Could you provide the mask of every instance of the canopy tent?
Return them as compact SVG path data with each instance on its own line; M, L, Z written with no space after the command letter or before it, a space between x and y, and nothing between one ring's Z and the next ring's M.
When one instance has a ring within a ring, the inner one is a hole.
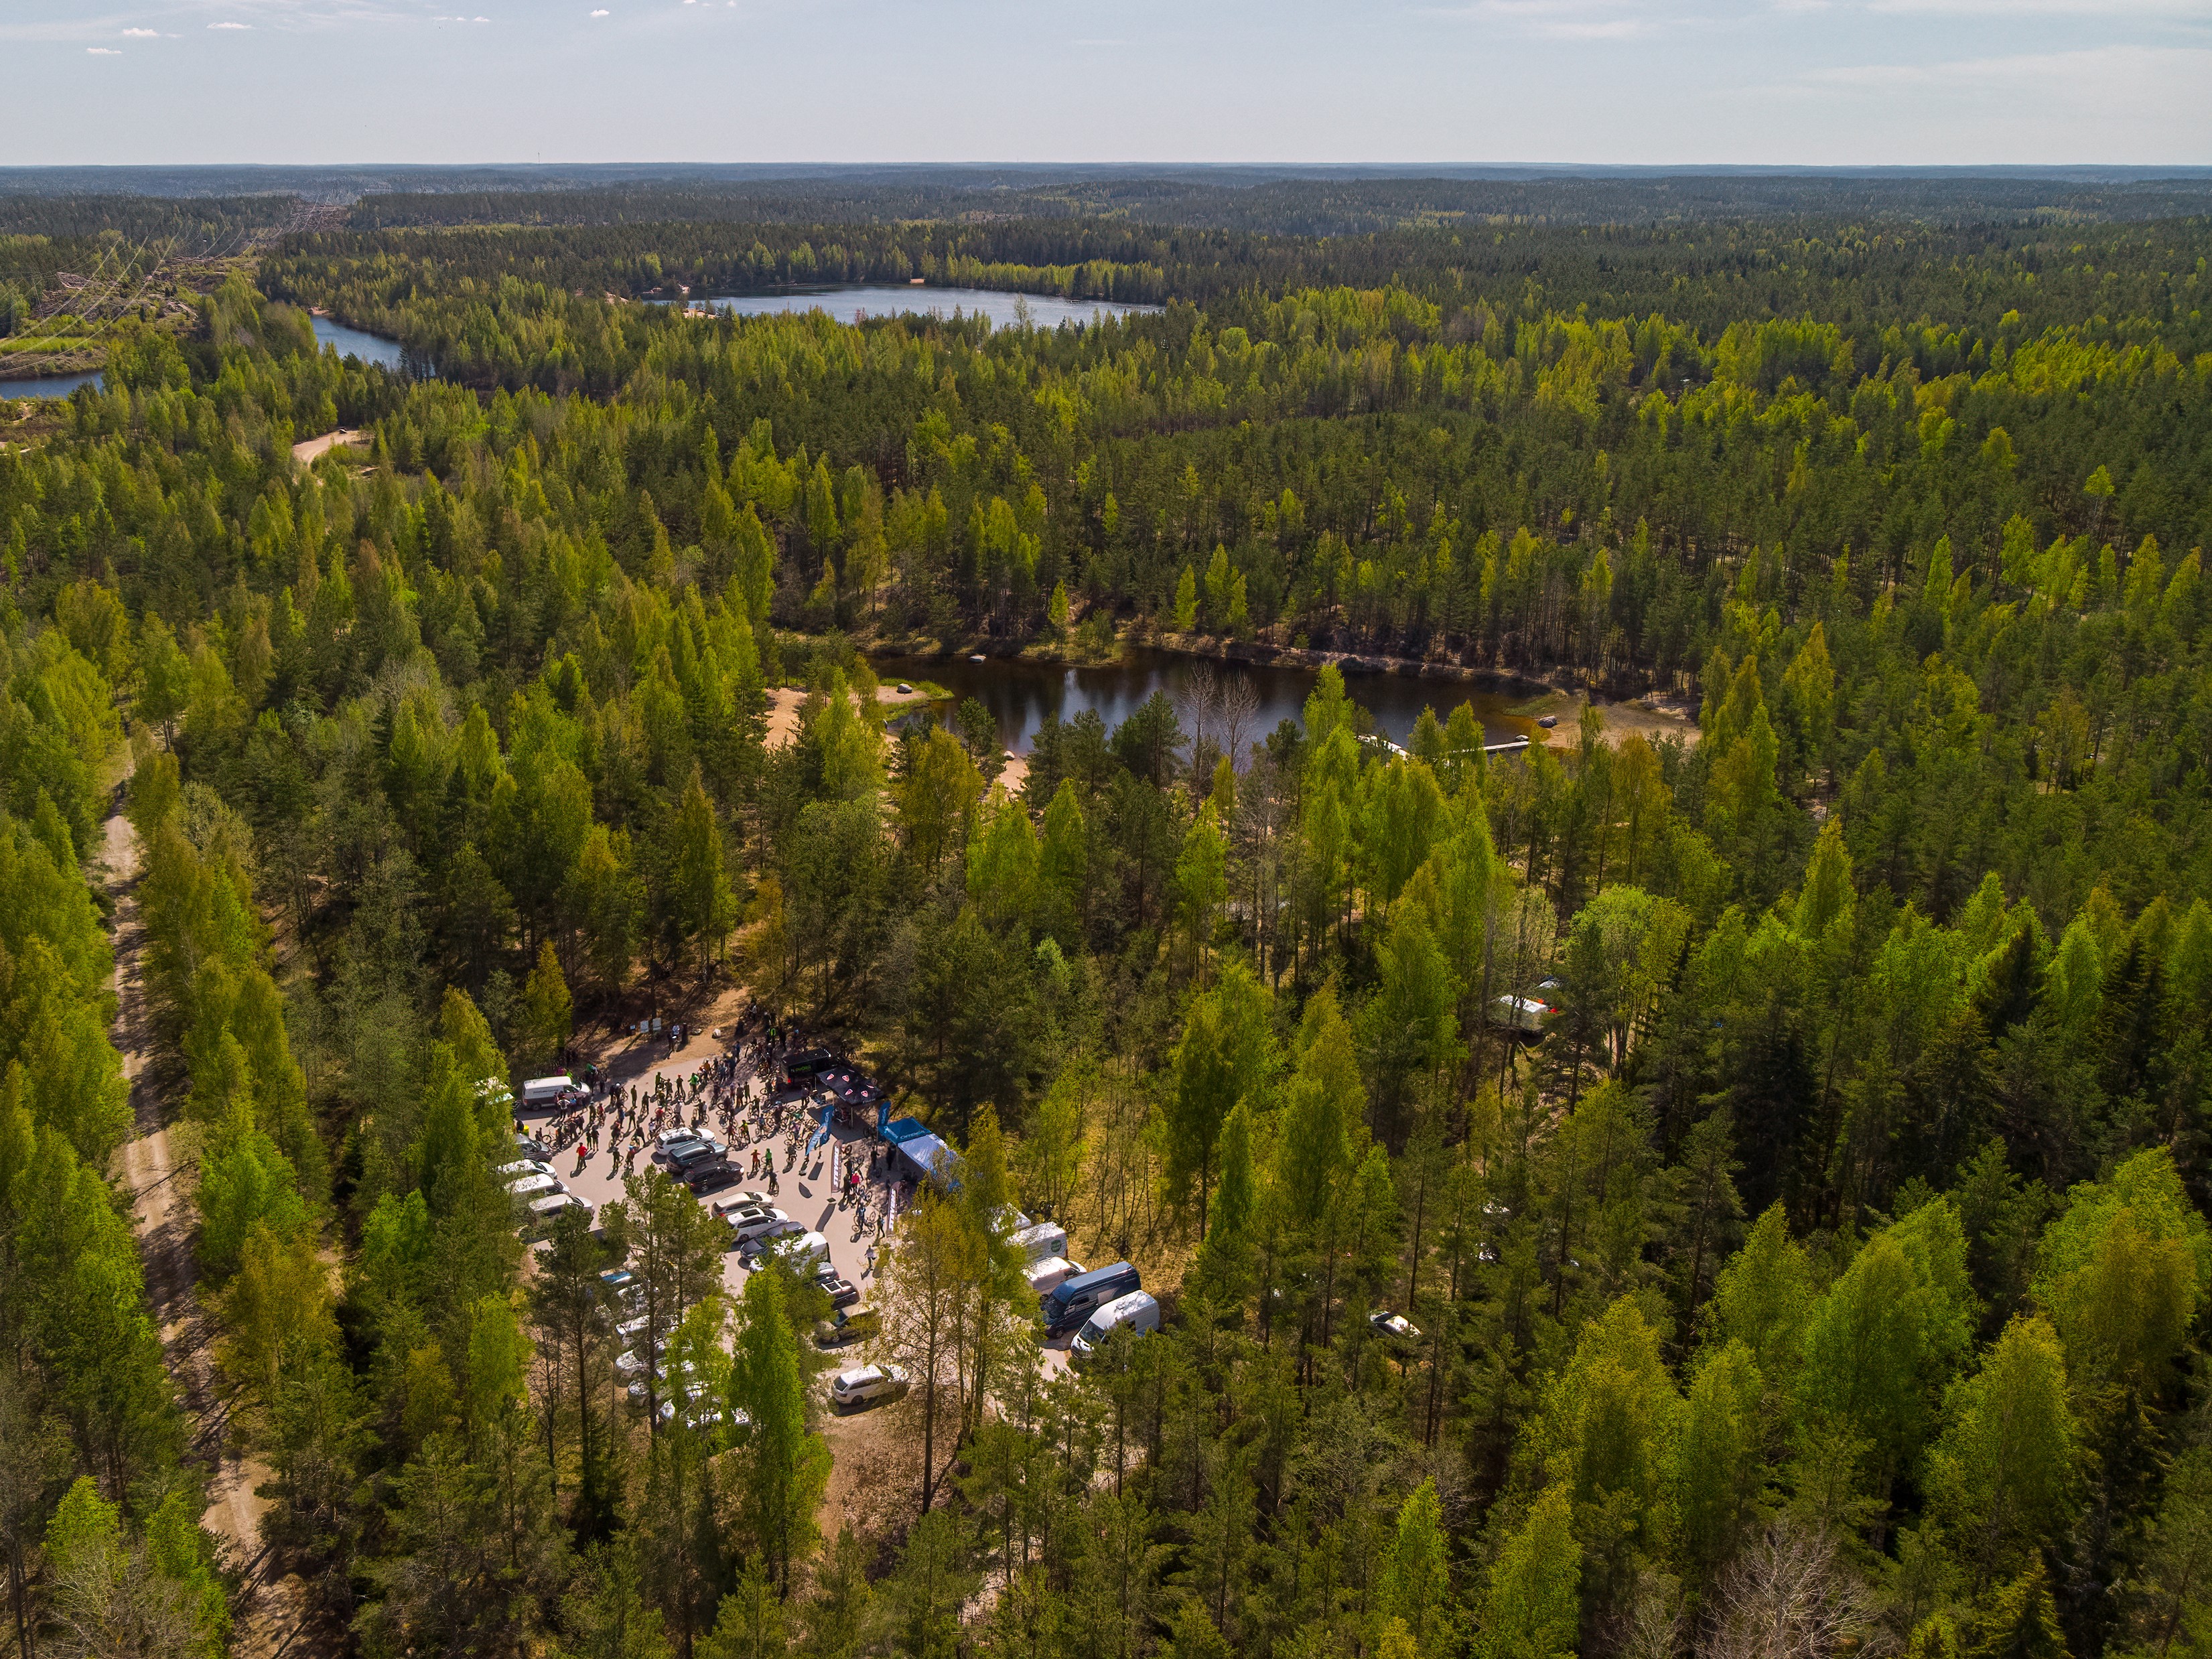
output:
M955 1174L958 1158L951 1147L936 1135L926 1133L897 1144L895 1154L917 1180L930 1180L946 1190L955 1190L960 1185Z

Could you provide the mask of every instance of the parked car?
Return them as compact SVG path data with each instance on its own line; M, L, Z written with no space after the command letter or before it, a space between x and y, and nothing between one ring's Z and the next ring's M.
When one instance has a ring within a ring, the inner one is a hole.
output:
M779 1208L763 1202L740 1206L727 1212L723 1218L736 1242L742 1244L760 1237L771 1229L790 1222L790 1218Z
M641 1342L618 1356L613 1364L617 1375L625 1378L641 1377L647 1370L654 1367L659 1357L658 1348Z
M1084 1324L1070 1345L1070 1359L1078 1365L1088 1361L1115 1329L1125 1328L1139 1335L1158 1331L1162 1316L1157 1298L1139 1290L1119 1297L1098 1308Z
M1386 1340L1402 1342L1417 1342L1422 1334L1419 1329L1402 1315L1389 1310L1376 1310L1368 1315L1368 1322L1375 1333Z
M863 1304L836 1310L830 1317L817 1322L814 1328L814 1340L817 1346L826 1349L843 1346L876 1334L880 1328L880 1316L873 1308Z
M514 1147L523 1158L549 1164L552 1155L550 1148L534 1136L519 1136Z
M675 1126L659 1131L655 1137L655 1157L678 1143L702 1138L700 1131L689 1126Z
M684 1392L685 1384L696 1375L696 1367L688 1363L679 1363L671 1366L654 1366L652 1374L652 1382L658 1386L657 1390L678 1394ZM637 1379L630 1383L627 1391L628 1396L633 1403L642 1404L647 1401L648 1391L647 1379L641 1374Z
M736 1211L752 1206L769 1206L772 1201L769 1194L758 1188L744 1188L736 1192L725 1194L714 1200L708 1207L714 1218L726 1220Z
M653 1157L673 1172L687 1164L709 1158L726 1158L727 1144L718 1138L694 1131L685 1131L683 1139L665 1144L656 1150Z
M862 1294L858 1287L825 1267L817 1275L817 1281L819 1287L828 1297L833 1310L847 1308L859 1302Z
M678 1176L693 1194L701 1195L733 1185L739 1177L739 1172L725 1160L716 1158L703 1161L677 1171Z
M828 1240L822 1234L792 1223L793 1231L781 1231L757 1243L756 1265L764 1265L769 1259L781 1260L802 1273L812 1273L829 1261Z
M586 1201L566 1191L556 1191L531 1201L523 1230L525 1237L532 1241L550 1238L558 1218L563 1212L573 1209L582 1211L587 1226L594 1216L593 1207Z
M548 1162L543 1159L526 1157L498 1167L495 1173L505 1182L538 1174L551 1176L556 1173Z
M508 1192L519 1200L527 1201L559 1190L560 1183L556 1176L548 1172L519 1176L506 1182Z
M910 1385L905 1371L898 1366L872 1364L842 1372L832 1379L828 1390L829 1402L833 1412L842 1413L897 1400L906 1395Z
M1042 1298L1042 1313L1048 1335L1078 1328L1103 1304L1142 1288L1138 1269L1122 1261L1072 1277Z
M758 1265L758 1259L769 1244L781 1238L803 1235L808 1231L802 1222L786 1217L762 1228L739 1243L740 1254L752 1265Z

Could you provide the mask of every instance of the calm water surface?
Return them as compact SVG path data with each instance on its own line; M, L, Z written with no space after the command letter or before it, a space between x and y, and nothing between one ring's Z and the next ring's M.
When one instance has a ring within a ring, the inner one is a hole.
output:
M396 370L401 367L402 349L398 343L339 324L327 318L318 316L310 318L317 342L333 347L342 357L350 356ZM0 378L0 398L65 398L82 385L100 386L104 379L100 370L68 374L15 379Z
M967 288L858 285L810 288L714 297L708 301L719 311L743 316L822 310L837 322L851 324L866 317L898 314L951 316L957 309L966 316L985 315L998 327L1020 323L1020 308L1025 308L1031 325L1052 328L1066 321L1085 325L1103 318L1158 313L1164 307L1097 300L1079 300Z
M402 362L402 348L399 343L340 324L331 319L319 315L310 318L317 342L332 347L341 357L356 356L363 362L378 364L397 372Z
M103 377L100 370L76 374L18 379L0 379L0 399L65 398L79 387L85 385L100 386Z
M884 684L923 678L945 687L957 698L975 697L997 717L1002 741L1013 752L1027 751L1032 736L1048 713L1069 721L1085 710L1096 710L1110 730L1158 690L1167 694L1189 730L1208 670L1218 688L1234 682L1249 690L1255 706L1241 732L1244 744L1262 739L1285 718L1302 724L1302 709L1318 678L1318 671L1297 666L1221 662L1139 647L1115 663L1094 667L1071 667L1005 659L872 657L871 665ZM1426 707L1443 720L1462 702L1470 704L1490 743L1530 736L1534 722L1505 713L1516 699L1458 681L1356 672L1345 677L1347 695L1372 714L1378 732L1402 742ZM1218 713L1206 720L1211 736L1222 735Z

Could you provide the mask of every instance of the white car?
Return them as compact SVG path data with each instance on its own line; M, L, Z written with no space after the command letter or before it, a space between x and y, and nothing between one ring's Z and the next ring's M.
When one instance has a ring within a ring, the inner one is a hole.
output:
M1369 1315L1369 1325L1380 1337L1408 1342L1418 1340L1422 1334L1419 1329L1402 1315L1387 1310L1378 1310Z
M847 1411L902 1398L910 1388L906 1372L899 1366L872 1364L841 1372L831 1380L828 1392L832 1411Z
M805 1277L829 1261L829 1243L823 1235L793 1222L787 1229L758 1241L755 1253L757 1265L763 1265L771 1258L783 1261Z
M614 1368L619 1376L625 1377L641 1377L658 1358L658 1350L641 1344L619 1356L614 1363Z
M781 1227L795 1224L786 1212L772 1206L757 1203L736 1207L725 1214L724 1218L734 1239L740 1243L749 1243L769 1235Z
M739 1210L753 1206L770 1206L769 1195L761 1190L748 1188L716 1197L709 1204L710 1212L716 1218L726 1220Z
M688 1364L680 1364L674 1366L654 1366L652 1376L653 1381L661 1385L663 1390L677 1394L684 1392L685 1384L696 1372L696 1367ZM647 1377L641 1374L637 1379L630 1383L627 1391L629 1399L635 1403L643 1404L647 1397L648 1388Z
M513 1181L535 1175L552 1176L556 1173L550 1164L542 1160L525 1158L499 1167L496 1173L502 1182Z
M543 1197L561 1189L557 1177L549 1172L522 1176L509 1181L507 1184L507 1189L515 1198L526 1201Z

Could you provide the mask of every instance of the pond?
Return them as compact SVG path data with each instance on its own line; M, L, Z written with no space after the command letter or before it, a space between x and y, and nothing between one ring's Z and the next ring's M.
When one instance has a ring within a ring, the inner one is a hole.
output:
M868 317L894 314L933 315L950 319L956 310L969 317L987 316L995 326L1018 325L1025 312L1030 325L1049 328L1067 321L1086 325L1103 318L1159 313L1164 307L1103 300L1071 300L1055 296L965 288L847 284L712 297L707 303L731 315L749 316L822 310L837 322L850 324Z
M1262 739L1285 718L1302 723L1302 709L1319 676L1316 668L1224 661L1139 647L1106 665L1077 667L998 658L873 656L870 665L885 684L922 678L943 686L958 700L975 696L997 718L1002 743L1012 752L1027 751L1030 738L1048 713L1066 722L1085 710L1095 710L1110 730L1158 691L1166 693L1189 730L1203 703L1212 708L1204 724L1217 738L1224 732L1224 693L1241 698L1250 706L1239 724L1239 747ZM1403 742L1426 707L1445 720L1461 703L1469 703L1490 744L1531 736L1534 722L1506 712L1519 698L1459 680L1370 672L1346 675L1346 694L1372 715L1379 734Z
M399 343L345 325L325 316L315 315L311 318L314 335L319 343L333 348L340 357L355 356L366 364L378 364L394 371L401 369L403 349Z
M81 386L100 386L103 378L101 370L71 374L14 379L0 378L0 399L66 398ZM4 376L4 369L0 369L0 376Z

